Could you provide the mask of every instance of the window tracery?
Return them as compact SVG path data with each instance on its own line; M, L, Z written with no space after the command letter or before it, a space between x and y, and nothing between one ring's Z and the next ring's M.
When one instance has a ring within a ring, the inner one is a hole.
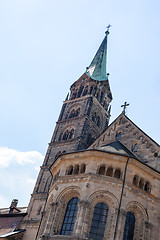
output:
M73 128L70 130L67 129L64 133L65 134L61 133L59 137L59 141L64 140L72 139L74 134L74 129Z
M126 216L125 225L124 229L123 240L133 240L134 235L135 221L135 217L133 213L129 212L127 212Z
M79 200L76 196L75 198L73 198L68 202L67 207L64 218L61 230L61 235L71 235L71 234L73 231L74 226L77 213Z
M89 235L89 239L100 240L102 240L104 236L105 228L107 219L108 211L108 207L105 203L101 202L99 203L97 203L94 210L91 226Z

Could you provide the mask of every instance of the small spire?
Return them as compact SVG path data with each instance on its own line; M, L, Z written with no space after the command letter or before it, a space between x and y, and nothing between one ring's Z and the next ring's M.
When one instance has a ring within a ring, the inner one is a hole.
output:
M109 33L109 28L111 27L110 23L107 27L107 31L105 32L105 36L97 52L90 65L86 69L86 73L93 79L101 81L106 80L108 79L107 70L106 72L107 56L107 40Z

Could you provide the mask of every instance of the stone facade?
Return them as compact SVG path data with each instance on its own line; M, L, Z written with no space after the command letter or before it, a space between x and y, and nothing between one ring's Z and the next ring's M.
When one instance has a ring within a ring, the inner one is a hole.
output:
M106 203L109 209L104 237L103 239L109 240L113 238L115 231L117 216L122 190L126 165L128 156L107 152L100 150L88 150L80 152L62 155L56 161L51 168L52 175L55 176L59 173L58 177L52 180L44 216L41 226L39 234L40 239L88 239L95 205L99 202L103 202ZM123 239L124 226L125 222L126 214L129 211L135 215L135 222L134 239L143 240L141 239L147 240L148 239L157 240L160 233L159 231L160 201L159 203L160 191L159 187L160 183L160 174L131 156L128 162L125 180L124 189L121 206L119 214L118 225L116 232L116 239L119 240ZM65 236L60 235L62 225L67 205L70 199L74 198L78 196L79 200L78 210L72 234L73 238L70 236ZM140 188L138 183L134 184L134 177L139 175L139 180L144 177L144 184L149 183L150 189ZM82 173L78 172L68 173L68 167L72 166L75 170L75 166L79 166L79 170L82 164L85 164L85 172ZM111 166L113 170L112 176L108 176L107 171ZM100 168L101 166L105 166L105 171L101 173ZM116 176L116 172L117 168L120 172L120 176Z
M49 240L54 239L60 240L69 239L78 240L92 239L91 231L94 213L96 207L99 203L106 207L105 224L103 223L103 233L100 238L94 238L94 239L115 240L129 239L132 240L156 240L160 238L159 226L160 222L160 146L137 126L123 113L114 121L109 126L110 110L110 104L112 97L106 72L106 53L108 30L103 41L91 64L83 75L71 86L69 94L64 102L50 143L42 166L27 210L28 214L24 219L21 225L21 229L27 229L22 240ZM73 223L67 234L63 234L62 230L69 204L74 198L78 202L76 206L76 210ZM128 226L132 228L132 236L129 238L124 238L124 234L128 234ZM128 225L127 214L131 215L133 220L132 224Z
M78 150L85 149L105 130L108 126L110 115L110 104L112 97L109 86L108 80L100 81L94 80L85 73L71 86L69 95L64 102L49 146L35 186L28 208L28 214L23 222L22 227L30 230L25 233L24 239L28 240L31 239L30 235L36 237L36 234L41 218L39 211L44 209L46 201L48 194L48 190L51 183L51 175L49 169L59 155L70 152L74 152Z

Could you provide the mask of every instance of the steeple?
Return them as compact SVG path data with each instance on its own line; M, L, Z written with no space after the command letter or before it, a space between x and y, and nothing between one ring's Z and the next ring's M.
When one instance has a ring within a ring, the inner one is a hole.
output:
M110 24L107 28L107 31L105 32L105 36L96 54L88 68L86 70L86 74L92 78L92 79L100 81L107 80L108 78L107 72L106 72L107 54L107 39L109 34L109 30Z

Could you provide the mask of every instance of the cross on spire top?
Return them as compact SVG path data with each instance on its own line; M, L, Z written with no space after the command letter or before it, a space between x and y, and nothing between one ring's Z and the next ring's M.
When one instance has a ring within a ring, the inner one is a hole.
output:
M129 103L126 102L122 105L120 106L123 107L123 111L122 111L125 115L126 111L126 107L129 106Z

